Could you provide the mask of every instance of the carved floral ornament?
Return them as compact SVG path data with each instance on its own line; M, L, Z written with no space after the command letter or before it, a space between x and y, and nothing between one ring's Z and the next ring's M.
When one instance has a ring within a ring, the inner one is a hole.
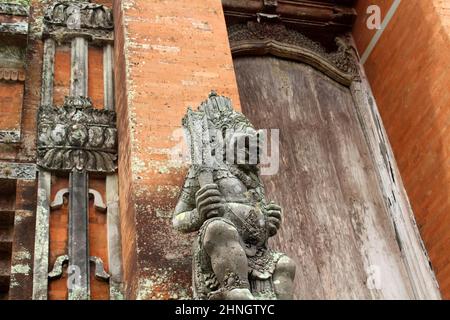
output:
M87 1L63 0L57 0L47 7L44 17L45 27L44 34L49 35L55 38L60 38L63 40L69 39L73 36L84 36L92 38L92 40L109 41L113 41L113 27L114 29L112 10L105 6Z
M299 61L310 65L316 68L338 82L347 86L354 80L358 78L358 71L355 59L349 47L344 38L336 38L337 51L333 52L327 52L324 47L320 44L311 40L299 32L288 28L284 25L280 23L260 22L250 21L245 24L236 24L229 27L228 32L232 52L234 56L249 55L249 54L260 55L271 54L281 57Z
M94 109L89 98L81 97L66 97L64 105L60 107L44 106L40 109L38 131L38 165L44 169L56 171L69 171L74 168L91 172L111 173L116 171L117 147L116 115L114 111Z

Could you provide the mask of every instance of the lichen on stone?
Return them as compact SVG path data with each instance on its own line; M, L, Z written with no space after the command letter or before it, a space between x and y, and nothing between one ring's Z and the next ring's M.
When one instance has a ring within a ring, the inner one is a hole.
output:
M31 270L30 266L26 264L16 264L11 267L11 273L16 274L20 274L29 275Z

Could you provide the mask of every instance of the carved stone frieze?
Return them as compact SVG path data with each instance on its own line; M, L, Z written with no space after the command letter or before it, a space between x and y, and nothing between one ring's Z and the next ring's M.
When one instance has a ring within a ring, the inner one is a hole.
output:
M338 81L348 85L357 74L357 67L356 62L350 50L345 41L340 38L336 38L337 51L332 52L328 52L321 44L310 39L298 31L288 28L281 23L275 23L250 21L244 24L237 24L230 26L228 30L229 38L233 54L252 53L272 54L276 53L283 57L297 59L310 64L333 77Z
M112 10L105 6L85 1L59 0L48 6L44 17L45 27L44 34L51 36L63 42L77 36L83 36L89 38L93 41L101 41L108 42L113 40L113 23Z
M0 130L0 143L10 144L11 143L19 143L20 141L20 130Z
M0 80L15 81L24 81L26 73L25 72L25 48L16 46L0 46Z
M25 81L25 70L23 69L9 68L4 68L0 67L0 80L13 81Z
M28 34L28 23L26 22L14 22L12 23L0 23L0 34L5 35L11 36L15 36L21 38L22 38Z
M18 163L4 162L0 162L0 179L15 179L34 180L36 177L36 164Z
M90 98L80 97L66 97L64 105L60 107L48 106L42 106L39 113L38 136L38 165L46 170L69 171L74 168L91 172L111 173L116 171L117 147L116 115L114 111L94 109Z
M18 16L28 16L29 12L28 7L24 5L15 3L0 3L0 14L4 14Z
M12 45L1 45L0 48L0 66L3 67L24 67L25 63L26 48Z

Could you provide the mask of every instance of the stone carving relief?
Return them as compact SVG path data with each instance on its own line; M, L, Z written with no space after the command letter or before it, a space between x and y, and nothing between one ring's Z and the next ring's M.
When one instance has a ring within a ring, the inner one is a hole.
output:
M295 272L295 266L290 258L269 248L268 243L269 238L275 235L280 227L282 211L280 206L267 201L259 174L258 163L249 161L237 164L229 159L222 161L226 149L233 148L239 139L256 139L259 134L244 115L233 110L230 99L211 93L208 100L202 103L196 112L189 109L183 121L188 143L191 149L192 164L187 175L173 218L173 227L180 232L199 232L194 244L193 261L193 277L194 299L291 299ZM224 131L223 143L217 144ZM249 148L237 152L249 153Z
M24 82L26 75L24 66L25 62L25 48L13 45L0 45L0 81L17 82ZM0 128L0 143L11 144L19 143L21 138L20 123L20 111L19 113L17 121L18 125L14 128ZM13 106L18 110L21 110L21 104ZM6 110L0 110L1 115Z
M4 14L18 16L28 16L28 7L24 5L15 3L10 3L6 2L8 3L0 3L0 14Z
M21 81L21 82L25 81L25 72L23 69L7 68L0 67L0 80L11 81Z
M25 81L25 48L17 46L5 45L0 47L0 80L17 81Z
M85 1L59 0L48 6L44 16L45 29L44 33L63 40L75 36L86 36L90 37L94 40L112 41L113 37L113 21L112 10L103 5L92 3Z
M89 172L96 172L111 173L116 171L117 147L116 115L114 111L101 109L94 109L90 98L80 97L66 97L64 105L60 107L42 106L39 113L38 138L38 165L46 170L69 171L75 168L79 170L85 169Z
M5 179L15 179L34 180L36 177L36 168L35 164L14 163L6 162L0 162L0 178Z
M11 144L15 143L19 143L21 134L20 130L0 130L0 143Z
M239 54L241 51L266 54L276 52L283 57L296 59L301 58L301 60L314 66L333 77L337 77L339 82L343 82L348 85L352 80L358 74L356 62L349 46L343 38L335 38L337 50L333 52L327 52L321 44L310 39L298 31L288 28L281 23L273 22L262 22L250 21L244 24L236 24L229 27L228 31L231 47L234 54Z

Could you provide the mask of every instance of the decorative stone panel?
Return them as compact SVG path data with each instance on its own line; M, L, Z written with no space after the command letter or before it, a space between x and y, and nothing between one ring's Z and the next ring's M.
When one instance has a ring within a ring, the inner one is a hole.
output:
M117 157L117 142L116 115L114 111L102 109L94 109L91 100L85 97L66 97L64 105L60 107L42 106L39 114L38 137L38 165L42 168L53 171L70 171L74 168L91 172L114 173L117 167L116 161Z

